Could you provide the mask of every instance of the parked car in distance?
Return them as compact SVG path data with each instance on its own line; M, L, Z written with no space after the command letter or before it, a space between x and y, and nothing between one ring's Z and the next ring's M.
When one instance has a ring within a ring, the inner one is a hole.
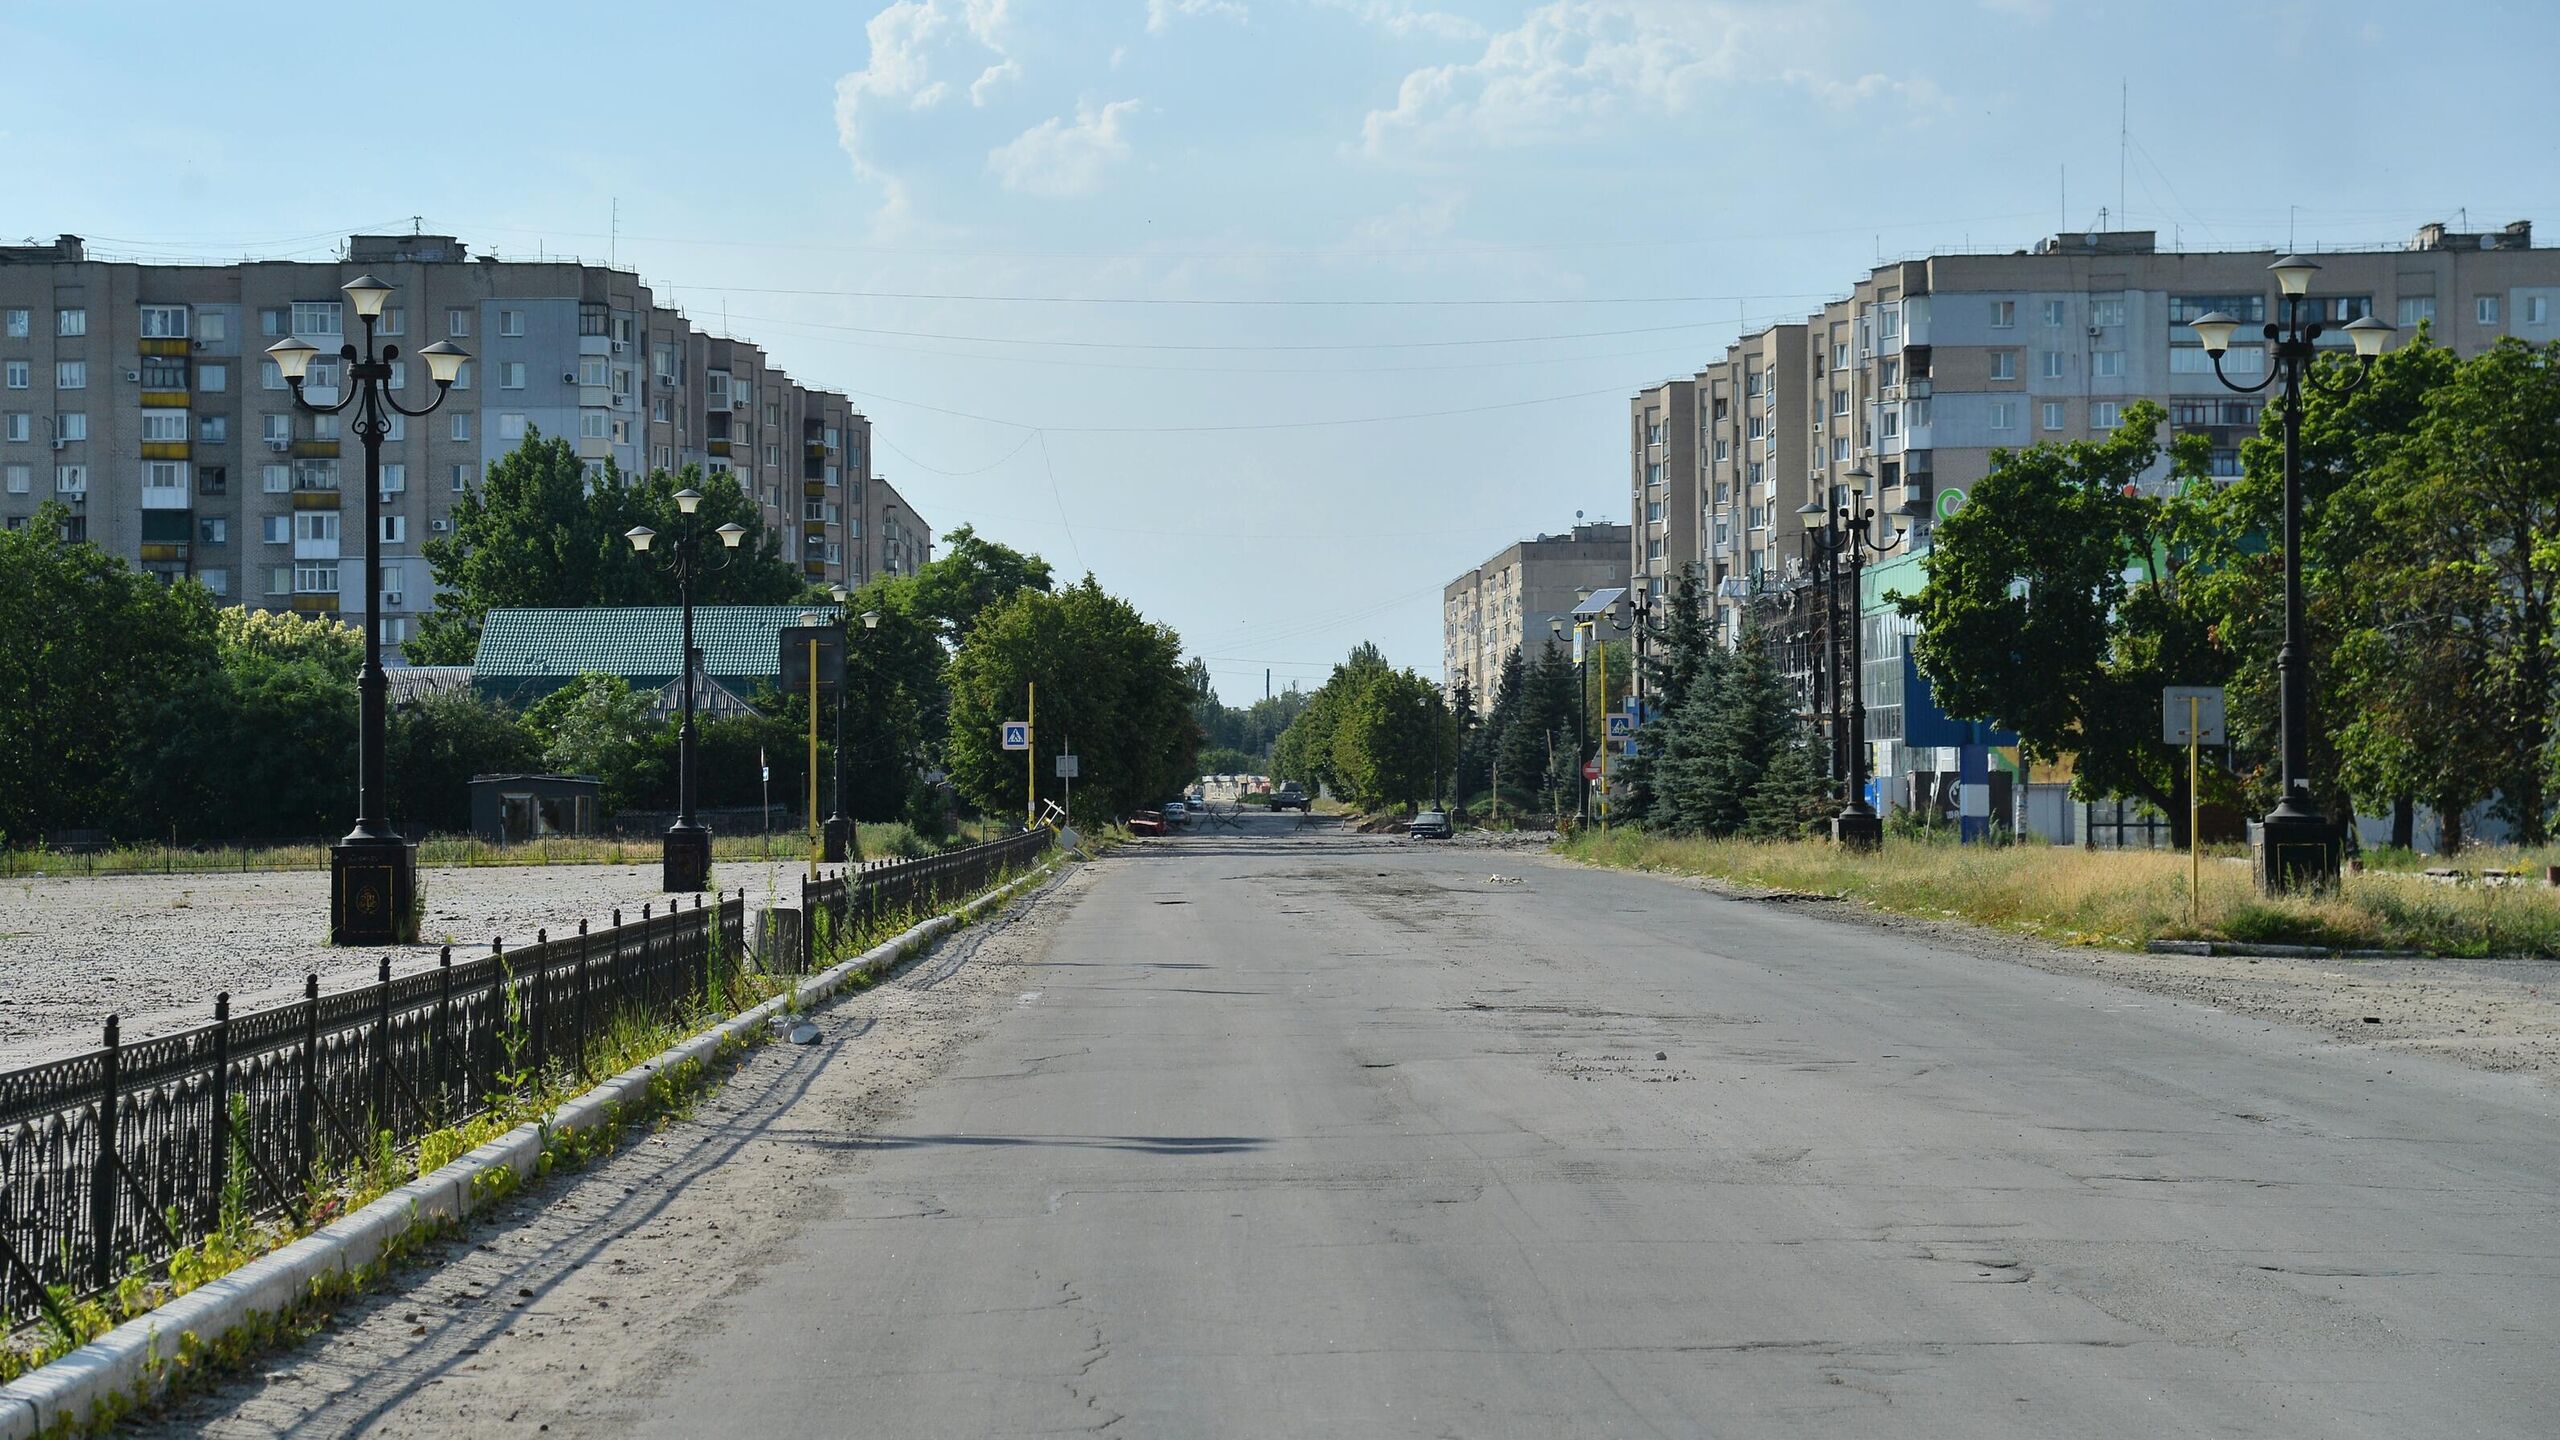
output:
M1164 816L1159 811L1143 809L1130 813L1125 825L1132 835L1161 836L1167 834L1167 824Z
M1169 801L1160 807L1163 820L1170 826L1186 826L1189 822L1189 810L1183 801Z
M1434 810L1425 810L1417 813L1409 823L1407 829L1411 838L1451 839L1454 832L1449 816L1445 812Z
M1305 814L1310 810L1311 798L1294 781L1285 784L1272 795L1271 806L1274 810L1295 809Z

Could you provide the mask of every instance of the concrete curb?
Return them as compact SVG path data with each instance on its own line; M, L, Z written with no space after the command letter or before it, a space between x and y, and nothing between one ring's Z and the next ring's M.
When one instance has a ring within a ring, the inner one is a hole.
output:
M351 1214L133 1320L0 1389L0 1440L30 1440L55 1427L76 1429L108 1408L156 1396L163 1363L176 1355L183 1336L215 1338L253 1320L286 1312L306 1300L316 1282L366 1266L420 1224L468 1218L476 1179L504 1168L520 1182L536 1174L548 1135L573 1135L611 1124L628 1101L643 1096L658 1073L696 1059L707 1063L726 1043L747 1036L787 1009L788 993L763 1002L560 1105L545 1121L525 1123ZM882 970L1031 884L1062 872L1033 872L805 980L796 992L802 1006L833 998L850 980Z
M2240 958L2274 958L2332 960L2422 960L2436 958L2423 952L2384 950L2342 950L2311 946L2175 940L2152 940L2145 945L2147 953Z

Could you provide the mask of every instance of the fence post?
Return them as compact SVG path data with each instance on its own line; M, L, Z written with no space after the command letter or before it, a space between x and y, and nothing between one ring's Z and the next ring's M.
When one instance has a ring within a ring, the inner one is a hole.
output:
M392 1121L390 1104L392 1059L390 1038L392 958L386 953L379 962L376 1016L374 1032L372 1128L377 1133L396 1129Z
M118 1113L120 1106L120 1030L118 1017L111 1014L105 1021L101 1071L100 1107L96 1134L98 1147L91 1174L92 1284L102 1291L113 1284L115 1245L113 1235L115 1210Z
M645 902L642 908L638 968L638 979L640 983L639 1003L654 1017L658 1010L658 989L657 968L652 947L652 923L654 902Z
M501 938L494 936L491 944L490 1013L488 1046L490 1051L488 1073L493 1089L497 1083L498 1067L508 1026L505 984L507 970Z
M228 1187L231 1143L231 1119L229 1110L230 1016L230 994L220 991L215 998L211 1066L210 1102L212 1107L210 1185L204 1224L208 1230L221 1223L222 1199Z
M582 1081L588 1077L589 1051L592 1045L588 968L588 922L582 918L578 923L578 951L573 980L576 988L577 1074Z
M617 907L611 913L612 937L608 945L608 971L607 980L608 992L616 1003L628 1001L623 985L624 963L623 943L620 933L623 923L622 911Z
M450 944L440 947L437 996L431 1040L431 1064L434 1070L437 1114L435 1118L438 1124L446 1124L451 1113L450 1088L451 1076L450 1011L452 979L452 952Z
M546 927L538 929L531 979L532 989L528 1025L532 1061L531 1072L537 1081L547 1067L547 1009L545 998L549 954Z
M806 974L812 970L815 956L815 924L808 877L804 873L797 878L800 901L800 953L795 973Z
M712 978L720 910L716 905L706 920L702 915L703 900L698 892L695 898L696 917L702 928L702 944L700 973L701 983L696 992L703 999L706 1009L711 1008Z
M318 1169L317 1132L319 1009L319 978L315 972L306 975L303 1039L296 1109L297 1160L306 1192Z

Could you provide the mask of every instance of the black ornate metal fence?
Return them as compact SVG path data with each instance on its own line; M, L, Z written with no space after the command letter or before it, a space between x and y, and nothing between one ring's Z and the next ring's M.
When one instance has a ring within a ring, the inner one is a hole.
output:
M1006 871L1038 857L1051 840L1052 832L1041 828L920 859L845 870L813 880L801 879L801 970L813 968L822 942L821 929L834 936L853 935L880 917L924 912L981 888Z
M303 1000L233 1015L227 994L216 997L213 1024L126 1045L110 1016L102 1049L0 1075L0 1331L60 1308L59 1296L100 1294L136 1267L153 1268L220 1225L227 1189L250 1216L306 1215L322 1178L373 1155L387 1134L396 1146L488 1111L532 1076L555 1068L583 1073L590 1043L620 1013L670 1019L721 984L743 950L744 892L614 920L608 928L506 949L457 962L447 946L434 968L395 978L387 955L373 985L324 997L310 975Z

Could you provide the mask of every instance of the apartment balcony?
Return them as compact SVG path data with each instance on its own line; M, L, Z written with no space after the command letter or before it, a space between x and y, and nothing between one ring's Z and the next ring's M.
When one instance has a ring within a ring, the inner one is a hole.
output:
M297 594L290 597L290 609L297 614L316 615L335 615L338 608L338 596L331 594Z
M336 488L298 487L291 495L291 508L297 511L338 511L341 507L341 494Z
M809 476L804 479L803 494L809 498L823 498L827 489L822 479L816 476Z
M186 409L190 403L190 393L185 389L146 388L141 393L141 406L146 409Z
M190 339L183 337L145 338L139 340L138 353L144 356L171 357L184 357L191 353Z
M190 455L190 444L185 441L148 441L141 444L141 458L148 460L187 460Z
M188 489L184 484L173 486L155 486L146 484L140 491L140 508L146 511L184 511L190 508L190 497Z
M139 559L145 563L165 563L184 564L188 558L189 546L183 543L145 542L139 546Z
M341 441L336 439L298 438L291 441L287 452L296 459L337 459L341 453Z
M730 443L725 437L705 440L705 451L709 456L728 457L731 453Z

